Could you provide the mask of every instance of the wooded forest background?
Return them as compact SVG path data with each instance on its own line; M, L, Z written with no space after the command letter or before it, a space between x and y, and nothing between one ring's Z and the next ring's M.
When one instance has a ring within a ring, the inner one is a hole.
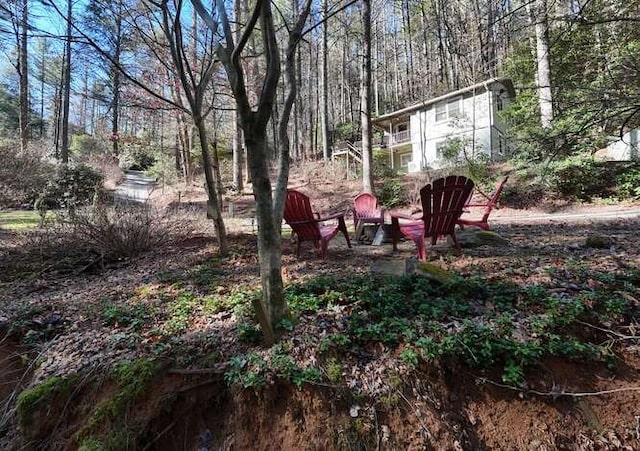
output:
M638 126L640 103L640 17L638 1L456 0L372 0L371 5L370 41L362 38L366 29L361 2L311 2L311 13L293 58L298 89L288 129L293 160L330 157L329 145L343 139L360 140L362 75L366 41L370 43L372 117L496 76L512 77L518 97L505 115L511 125L514 156L533 161L593 151L605 145L608 137ZM190 117L194 113L189 97L199 96L208 136L221 155L242 151L232 94L224 82L222 65L214 57L219 39L196 14L191 3L119 0L79 2L12 0L1 5L0 43L5 62L0 85L0 129L3 139L19 139L23 150L31 140L38 142L62 162L88 152L111 152L127 162L125 166L154 166L165 177L173 177L174 167L188 179L201 164L197 129ZM264 50L259 31L249 36L242 63L246 74L249 99L256 106L265 71L260 55ZM295 0L273 2L278 35L285 41L287 26L303 6ZM283 106L286 84L281 80L272 112L269 140L271 149L278 148L277 120ZM231 24L248 22L249 0L237 0L230 7ZM177 48L180 59L171 59Z

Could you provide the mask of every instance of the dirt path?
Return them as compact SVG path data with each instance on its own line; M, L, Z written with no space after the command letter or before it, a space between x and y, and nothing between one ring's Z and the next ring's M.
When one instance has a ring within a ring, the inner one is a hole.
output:
M156 186L155 181L149 177L145 176L142 171L126 171L123 182L116 186L115 193L116 200L143 203L149 199Z

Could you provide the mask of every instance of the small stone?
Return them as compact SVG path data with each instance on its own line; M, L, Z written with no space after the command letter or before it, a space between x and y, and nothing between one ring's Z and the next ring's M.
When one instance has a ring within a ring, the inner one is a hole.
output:
M604 236L600 235L591 235L586 238L585 242L585 246L589 248L600 249L610 249L613 245L613 240L609 237Z

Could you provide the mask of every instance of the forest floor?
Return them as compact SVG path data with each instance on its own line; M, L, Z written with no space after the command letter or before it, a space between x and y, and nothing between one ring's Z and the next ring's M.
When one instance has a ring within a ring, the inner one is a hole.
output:
M387 245L354 244L350 250L341 236L331 241L327 260L322 260L315 248L303 246L299 259L289 238L283 242L283 273L294 322L282 325L279 345L265 347L250 313L250 302L260 284L250 195L231 198L234 218L228 218L232 254L220 258L211 226L195 218L190 234L137 257L99 263L50 245L52 238L45 230L17 231L0 229L0 449L156 449L160 450L489 449L640 449L640 222L638 205L574 205L551 201L534 209L501 208L492 215L492 228L505 242L464 248L460 256L445 242L428 249L429 268L409 277L401 276L415 251L410 243L401 243L396 253ZM311 183L300 178L291 184L309 194L318 211L344 210L358 191L358 182ZM155 190L155 202L193 216L202 215L202 195L182 188L182 192Z

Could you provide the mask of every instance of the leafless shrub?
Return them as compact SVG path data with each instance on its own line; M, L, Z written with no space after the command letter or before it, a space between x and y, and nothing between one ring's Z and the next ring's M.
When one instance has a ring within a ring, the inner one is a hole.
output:
M347 171L346 166L343 162L331 161L326 162L322 161L307 161L298 163L292 167L299 176L303 182L311 184L317 183L318 181L327 182L338 182L347 178Z
M31 146L25 151L21 151L18 142L5 142L0 142L0 206L15 206L33 203L46 184L48 179L54 170L54 164L48 157L44 146L35 144Z
M116 207L88 208L76 210L73 215L61 217L42 228L22 233L7 233L0 236L0 282L21 278L39 277L46 273L80 273L84 271L99 271L110 264L124 258L136 256L146 251L163 247L188 237L194 228L192 220L185 216L168 216L146 206L124 204Z
M191 223L183 217L167 216L148 206L129 203L108 207L85 209L75 213L64 220L65 229L69 238L79 245L90 249L109 260L136 256L143 252L164 246L176 241L187 237L192 231Z

